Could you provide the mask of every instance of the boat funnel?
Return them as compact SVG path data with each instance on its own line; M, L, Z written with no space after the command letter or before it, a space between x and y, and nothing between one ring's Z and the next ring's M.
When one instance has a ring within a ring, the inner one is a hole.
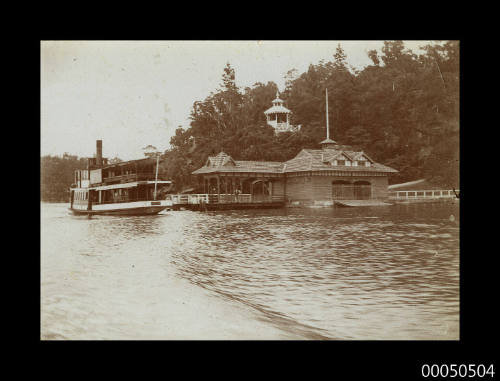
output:
M102 140L96 140L96 165L97 167L101 167L102 165Z

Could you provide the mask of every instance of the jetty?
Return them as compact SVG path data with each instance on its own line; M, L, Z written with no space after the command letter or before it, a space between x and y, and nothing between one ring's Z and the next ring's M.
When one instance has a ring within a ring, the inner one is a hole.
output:
M168 196L172 202L172 210L178 210L183 209L199 211L216 210L243 209L247 209L280 208L285 206L284 195L264 195L242 194L173 194Z
M460 189L443 189L439 186L434 185L423 179L399 184L388 185L388 190L389 200L398 203L421 202L458 201L460 194Z

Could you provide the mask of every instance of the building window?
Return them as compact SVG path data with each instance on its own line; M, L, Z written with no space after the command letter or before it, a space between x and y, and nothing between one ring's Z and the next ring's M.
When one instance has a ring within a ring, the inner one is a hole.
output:
M345 160L337 160L337 165L342 166L346 165L345 164Z
M358 161L358 166L366 166L366 162L364 161Z

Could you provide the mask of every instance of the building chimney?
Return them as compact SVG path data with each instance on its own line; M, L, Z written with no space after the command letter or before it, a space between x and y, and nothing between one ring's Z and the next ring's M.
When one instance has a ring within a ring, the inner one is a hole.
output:
M97 140L96 143L96 165L97 167L101 167L102 165L102 140Z

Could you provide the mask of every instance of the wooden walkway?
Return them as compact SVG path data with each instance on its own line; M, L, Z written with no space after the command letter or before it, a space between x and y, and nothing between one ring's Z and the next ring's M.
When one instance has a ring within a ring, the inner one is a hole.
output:
M261 195L241 194L237 195L233 194L178 194L169 196L172 201L172 209L177 210L182 208L186 209L202 211L209 210L249 209L262 208L280 208L285 206L284 196L280 195Z

